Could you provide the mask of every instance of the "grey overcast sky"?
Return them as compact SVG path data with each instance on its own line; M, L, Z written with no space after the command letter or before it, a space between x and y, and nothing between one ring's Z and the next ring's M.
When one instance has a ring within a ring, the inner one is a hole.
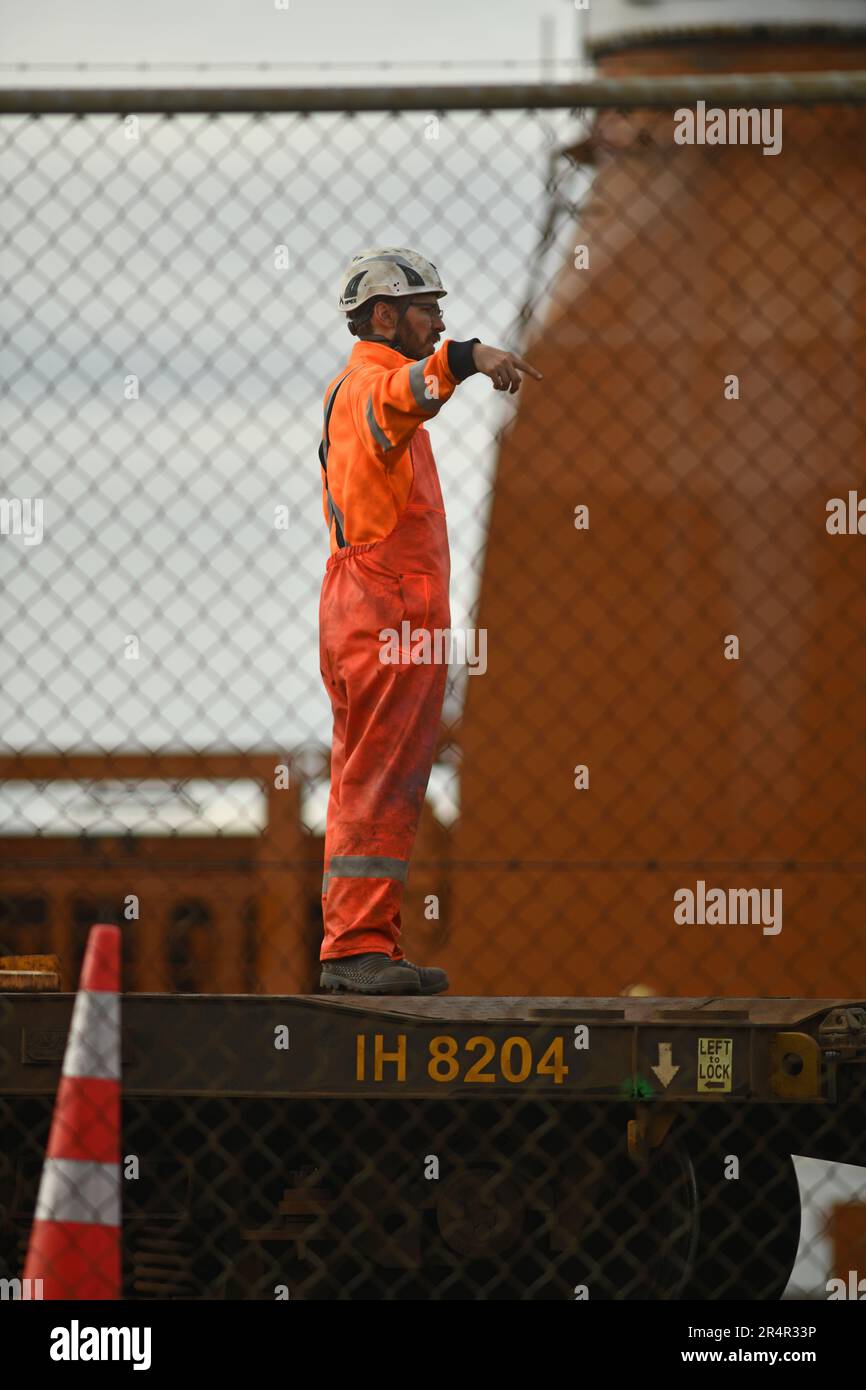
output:
M543 55L564 64L574 60L580 18L571 0L437 0L436 6L408 6L395 0L216 0L84 0L74 5L57 4L55 0L0 0L1 63L187 63L236 64L240 62L309 65L325 62L351 65L376 62L403 63L457 63L464 67L508 61L534 66Z

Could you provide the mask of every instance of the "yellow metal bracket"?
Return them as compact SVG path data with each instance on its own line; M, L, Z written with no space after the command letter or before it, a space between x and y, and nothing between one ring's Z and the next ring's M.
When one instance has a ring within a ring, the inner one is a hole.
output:
M816 1040L807 1034L796 1032L782 1032L774 1034L770 1050L770 1085L773 1092L782 1099L795 1099L820 1098L820 1062L821 1050Z

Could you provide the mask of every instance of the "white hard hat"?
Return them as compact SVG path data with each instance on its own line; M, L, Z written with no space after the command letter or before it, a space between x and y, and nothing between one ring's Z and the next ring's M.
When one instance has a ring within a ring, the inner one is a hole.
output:
M352 313L373 298L380 296L407 296L426 292L441 296L447 293L444 289L436 267L416 252L405 248L368 248L353 256L342 278L339 308L342 312Z

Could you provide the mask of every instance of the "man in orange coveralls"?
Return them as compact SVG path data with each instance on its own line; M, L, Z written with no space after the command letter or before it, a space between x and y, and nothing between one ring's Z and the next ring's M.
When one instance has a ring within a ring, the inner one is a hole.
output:
M498 390L518 391L521 372L540 380L540 373L516 355L472 340L437 344L444 325L438 301L445 293L436 267L412 250L374 247L354 255L342 280L339 309L347 314L349 331L360 340L324 395L325 420L320 451L324 512L330 534L330 551L320 601L320 667L332 706L334 723L323 886L322 989L365 994L435 994L449 987L444 970L409 963L401 951L401 897L437 742L447 673L446 664L412 662L420 636L450 632L449 586L450 558L443 502L428 433L424 427L469 375L483 372ZM386 632L401 634L397 656L387 647ZM441 637L429 650L442 652Z

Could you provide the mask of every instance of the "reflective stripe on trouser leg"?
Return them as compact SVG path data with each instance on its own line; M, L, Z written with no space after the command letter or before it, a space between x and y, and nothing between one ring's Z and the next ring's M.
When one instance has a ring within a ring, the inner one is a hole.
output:
M332 855L329 870L329 878L369 878L392 879L405 883L408 870L408 861L391 857L364 855L342 856Z

